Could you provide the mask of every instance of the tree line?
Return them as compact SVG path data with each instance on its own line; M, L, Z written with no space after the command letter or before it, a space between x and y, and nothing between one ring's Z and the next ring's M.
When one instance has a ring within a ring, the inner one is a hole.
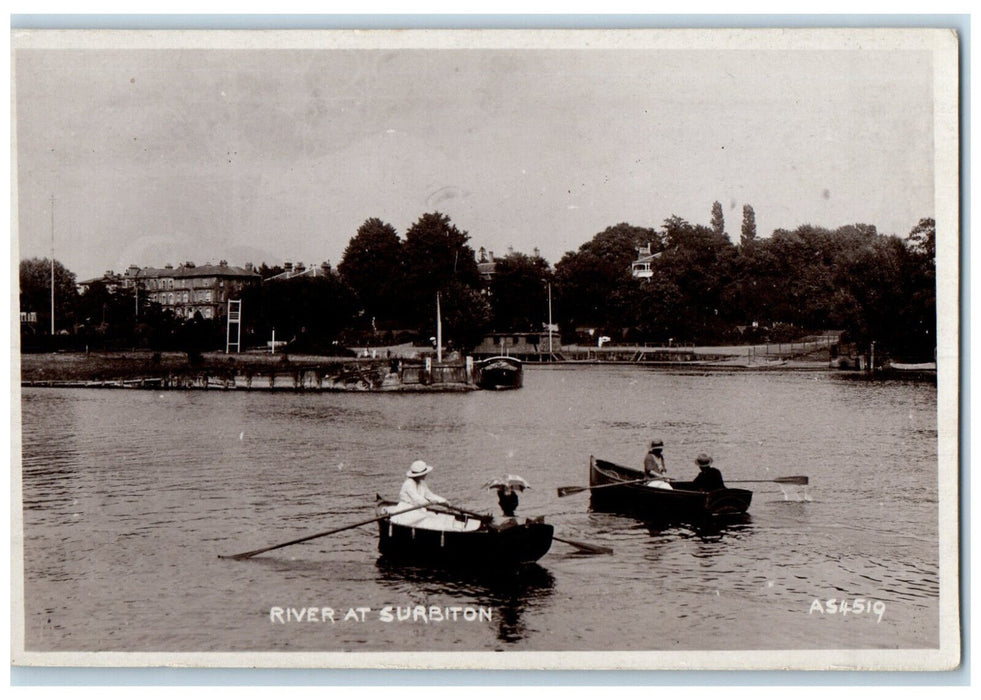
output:
M537 253L511 252L495 259L471 247L470 237L441 212L425 213L400 236L392 224L369 217L352 236L336 269L326 276L301 276L259 284L242 292L245 345L265 343L272 331L298 351L334 352L347 345L428 341L436 329L436 297L438 293L445 341L464 351L474 347L487 332L541 332L547 319L551 295L552 320L561 328L563 342L584 342L603 334L615 342L716 344L792 340L820 330L840 330L861 346L875 341L878 347L906 360L933 358L936 346L935 222L924 217L904 238L879 234L873 225L855 224L831 230L809 225L757 237L753 207L746 205L737 243L727 235L721 204L715 202L708 227L672 215L657 228L620 223L604 229L552 266ZM74 274L55 261L55 318L63 343L126 347L223 349L225 336L224 320L181 319L129 290L114 290L95 282L82 294L76 293ZM21 310L34 310L38 322L21 326L25 348L43 334L50 315L50 260L35 259L20 262ZM640 250L651 253L649 278L636 278L630 269ZM283 270L263 264L257 268L265 279Z

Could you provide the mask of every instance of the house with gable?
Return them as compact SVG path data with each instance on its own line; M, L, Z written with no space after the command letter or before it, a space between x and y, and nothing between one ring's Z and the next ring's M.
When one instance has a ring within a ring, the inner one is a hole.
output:
M653 270L652 266L653 262L661 256L662 252L654 253L651 252L651 244L648 242L645 246L636 246L637 258L631 264L631 273L634 278L645 279L649 279L653 277Z

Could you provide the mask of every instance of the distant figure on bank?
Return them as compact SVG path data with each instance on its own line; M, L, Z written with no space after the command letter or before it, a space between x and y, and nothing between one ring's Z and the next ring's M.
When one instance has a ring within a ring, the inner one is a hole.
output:
M645 476L650 480L646 485L653 488L672 489L671 485L667 482L665 461L662 453L663 449L663 441L659 439L655 439L651 443L649 450L644 460L644 464Z
M432 471L433 467L420 460L415 460L407 472L407 478L401 487L399 499L401 503L413 506L422 506L430 504L446 504L448 500L433 493L425 482L426 475Z
M696 489L703 491L713 491L726 488L720 471L712 466L713 461L711 457L704 453L700 453L695 461L700 470L699 474L693 479L693 484Z

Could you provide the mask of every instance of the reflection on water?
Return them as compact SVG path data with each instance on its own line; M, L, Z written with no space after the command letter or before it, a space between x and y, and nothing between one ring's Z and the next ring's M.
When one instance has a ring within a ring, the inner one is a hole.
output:
M400 591L406 583L410 583L427 597L437 599L475 599L493 607L498 625L497 637L501 642L516 643L525 639L527 631L522 619L525 611L540 608L552 592L555 583L553 575L545 568L538 564L527 564L518 568L495 571L469 571L439 570L391 564L380 557L377 564L380 575L379 583L394 591Z
M752 534L752 516L746 513L718 517L674 525L670 523L646 522L647 527L652 536L659 536L669 531L674 533L683 538L687 537L697 539L703 542L721 542L727 538L740 540Z
M25 389L21 405L26 646L39 650L211 651L550 650L930 647L937 644L939 579L936 390L931 384L842 382L818 373L673 373L621 367L527 367L521 391L397 396ZM522 516L544 516L560 536L613 549L612 555L588 556L558 541L537 565L502 580L378 566L377 529L368 525L238 562L216 556L245 551L372 519L375 495L394 498L411 461L421 458L437 467L427 480L434 491L469 510L497 512L496 494L480 485L503 474L521 474L532 486L521 495ZM589 455L638 468L653 437L664 439L669 476L692 478L696 454L710 452L727 480L765 480L794 474L809 476L808 498L795 498L775 483L754 483L750 514L741 521L664 525L590 510L588 493L558 499L557 486L588 483ZM388 605L491 605L499 612L492 624L384 625L380 623L272 626L270 606L381 607ZM880 623L821 618L807 613L813 599L847 595L883 600L887 610Z

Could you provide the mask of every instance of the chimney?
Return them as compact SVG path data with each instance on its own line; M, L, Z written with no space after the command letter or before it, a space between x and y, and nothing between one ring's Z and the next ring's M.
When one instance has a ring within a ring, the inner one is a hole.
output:
M286 276L290 276L292 272L293 268L293 266L292 262L284 262L284 267L285 271L289 274Z
M298 261L295 266L294 271L299 274L300 273L304 272L306 268L305 267L304 263L302 261Z
M326 276L330 274L330 266L329 262L325 261L321 263L320 267L322 274Z
M245 267L246 271L251 272L253 272L253 263L251 262L247 262L246 264L245 262Z
M228 261L223 259L219 261L219 266L222 267L227 267L228 265Z

